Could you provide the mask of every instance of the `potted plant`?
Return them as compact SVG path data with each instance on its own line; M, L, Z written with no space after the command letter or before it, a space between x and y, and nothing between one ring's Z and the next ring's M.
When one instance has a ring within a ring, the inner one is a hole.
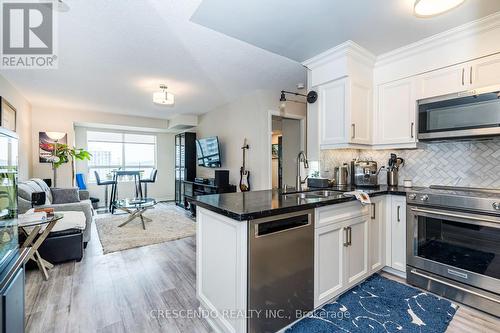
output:
M63 144L55 143L56 147L56 153L53 165L54 168L57 168L64 164L69 162L71 163L72 177L72 184L74 184L75 178L75 167L74 163L75 159L78 160L90 160L92 156L89 152L84 149L80 148L71 147L67 144Z

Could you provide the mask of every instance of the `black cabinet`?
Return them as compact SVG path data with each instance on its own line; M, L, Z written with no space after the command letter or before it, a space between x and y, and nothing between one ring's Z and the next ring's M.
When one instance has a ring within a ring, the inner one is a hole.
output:
M0 273L0 322L1 324L0 333L23 333L25 325L25 281L24 262L26 261L29 251L28 249L23 249L22 251L18 251L14 257L4 268Z
M3 328L2 332L24 332L24 269L20 268L17 272L12 281L1 295L2 300L1 304L3 320Z
M188 132L182 133L175 136L175 200L176 204L184 208L188 207L185 197L183 182L186 181L193 181L196 176L196 133Z
M194 217L196 214L196 210L195 205L190 201L196 196L206 195L213 194L232 193L237 191L237 186L229 184L224 186L219 186L212 184L208 184L200 183L189 181L184 181L184 194L185 200L187 204L185 209L189 209Z

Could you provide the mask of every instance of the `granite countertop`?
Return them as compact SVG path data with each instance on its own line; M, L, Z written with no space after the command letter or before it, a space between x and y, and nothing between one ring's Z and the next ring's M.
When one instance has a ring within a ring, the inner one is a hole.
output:
M230 218L240 221L248 220L303 210L356 200L353 196L344 196L343 192L354 191L356 188L349 186L344 187L334 187L326 189L312 189L304 191L332 190L341 192L332 196L302 199L292 192L285 193L281 190L267 190L244 192L205 195L196 197L192 200L194 204ZM405 196L407 192L417 190L422 188L389 187L384 184L375 188L357 188L364 190L370 197L388 194Z

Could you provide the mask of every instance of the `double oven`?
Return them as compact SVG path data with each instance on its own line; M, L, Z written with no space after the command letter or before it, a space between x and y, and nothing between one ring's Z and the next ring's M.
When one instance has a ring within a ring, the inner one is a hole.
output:
M407 278L409 283L454 300L464 303L500 317L500 192L477 189L453 188L432 188L407 194Z

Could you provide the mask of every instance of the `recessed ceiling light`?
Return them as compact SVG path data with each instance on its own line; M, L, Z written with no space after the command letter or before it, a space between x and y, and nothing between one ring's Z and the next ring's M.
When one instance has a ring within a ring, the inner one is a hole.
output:
M418 17L430 17L438 15L446 12L457 7L462 4L466 0L416 0L414 7L414 14Z
M153 102L156 104L169 106L174 105L175 101L175 96L171 93L167 92L167 86L162 84L161 86L160 84L160 89L162 89L162 91L153 93Z

